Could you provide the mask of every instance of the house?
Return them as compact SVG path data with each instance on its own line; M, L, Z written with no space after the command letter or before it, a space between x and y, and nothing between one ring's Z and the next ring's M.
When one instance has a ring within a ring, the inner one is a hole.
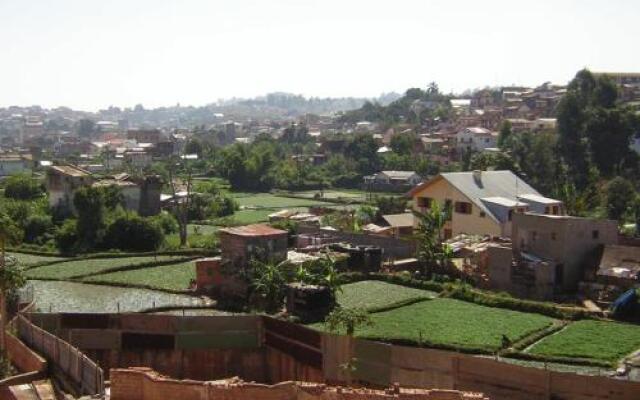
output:
M46 175L45 186L49 195L49 205L52 209L56 208L60 208L69 213L74 212L73 199L73 194L78 188L91 185L93 182L92 174L87 171L78 167L70 165L59 165L48 167Z
M365 183L368 187L377 188L389 187L390 188L397 187L395 188L410 187L416 185L422 181L422 177L414 171L382 171L373 175L364 177Z
M433 201L449 211L450 218L444 227L444 235L447 239L460 234L488 235L493 236L510 237L511 233L513 214L530 211L534 212L563 214L564 210L561 201L546 198L510 171L474 171L466 172L443 173L434 178L415 187L407 195L413 199L414 209L423 212L430 208Z
M470 127L460 130L456 135L456 149L461 152L472 151L481 151L486 148L497 147L498 133L481 127Z
M157 215L160 211L160 198L162 186L162 179L158 176L152 175L141 178L133 178L126 174L121 174L99 180L95 180L89 171L75 166L67 165L65 166L52 166L48 168L46 176L45 185L49 194L49 204L51 208L60 208L67 213L74 213L73 199L74 193L77 189L88 186L101 187L115 186L119 188L123 196L125 209L136 211L142 216Z
M127 131L127 139L133 140L139 143L151 143L155 144L163 140L164 138L160 130L156 129L131 129Z
M256 259L264 261L279 262L286 260L287 256L288 232L283 230L276 229L264 224L249 225L236 227L230 227L219 230L220 246L222 260L230 263L236 267L241 268L245 268L252 259Z
M140 148L133 148L135 149L125 151L123 155L123 159L124 163L134 168L146 168L152 164L152 155L145 151Z
M588 271L597 264L599 250L604 246L618 243L618 229L616 221L584 218L570 216L548 215L525 213L514 215L513 222L512 248L491 248L489 254L489 280L491 288L507 291L521 297L528 297L544 300L550 300L562 294L575 292Z
M6 176L21 173L28 169L29 162L22 157L18 154L0 154L0 176Z

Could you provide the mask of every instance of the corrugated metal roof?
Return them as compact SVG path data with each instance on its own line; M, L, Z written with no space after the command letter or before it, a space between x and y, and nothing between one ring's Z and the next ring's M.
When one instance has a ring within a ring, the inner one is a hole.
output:
M500 197L515 200L520 194L532 194L540 196L540 194L527 183L508 170L501 171L485 171L444 173L440 175L449 182L467 197L476 205L496 220L496 218L488 208L481 200L483 198ZM473 175L478 173L478 179Z
M403 213L401 214L397 214L383 215L382 218L392 227L408 227L413 226L413 213Z
M220 229L219 232L235 235L251 237L252 236L273 236L278 235L287 234L287 231L276 229L264 224L254 224L252 225L248 225L236 227L231 227Z

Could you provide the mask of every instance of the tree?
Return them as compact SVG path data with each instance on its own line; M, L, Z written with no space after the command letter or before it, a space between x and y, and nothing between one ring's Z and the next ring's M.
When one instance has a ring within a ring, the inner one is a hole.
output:
M606 199L606 209L608 218L620 221L621 223L624 215L633 203L636 195L635 189L631 182L621 177L617 177L611 180L607 186Z
M187 246L188 232L189 210L192 202L192 188L193 176L191 167L187 160L174 156L169 159L167 165L168 177L173 199L173 212L178 223L179 229L180 247ZM184 172L180 178L184 184L185 194L182 198L178 198L178 167Z
M448 216L451 210L442 210L436 201L432 201L430 208L424 212L417 211L413 211L414 215L419 221L417 237L417 257L423 267L423 274L426 275L435 268L444 267L452 257L452 253L450 247L443 243L442 231L448 219Z
M510 148L513 134L512 129L512 123L508 120L504 120L500 129L497 144L499 148L504 150Z
M85 138L90 138L93 134L95 131L95 125L94 121L87 119L80 119L77 124L77 132L78 136Z
M6 324L8 319L7 306L7 294L23 286L26 281L22 271L16 263L9 262L6 253L6 244L11 243L15 243L19 241L19 230L12 220L7 216L3 214L0 217L0 348L4 356L6 348L5 335L6 337Z
M5 197L20 200L30 200L42 196L44 191L41 183L26 174L15 174L17 175L12 175L6 180L5 193L4 191Z
M127 251L153 251L158 249L162 244L164 240L164 234L161 227L148 218L143 218L134 214L128 214L117 219L107 227L104 242L107 247Z
M105 200L104 193L99 187L80 187L74 194L73 202L78 216L77 221L76 228L80 246L87 249L94 248L100 241L104 233L105 223L104 219L105 211Z
M416 135L410 132L406 132L402 133L399 133L392 136L390 143L392 150L399 155L409 155L413 153L414 147L417 140Z

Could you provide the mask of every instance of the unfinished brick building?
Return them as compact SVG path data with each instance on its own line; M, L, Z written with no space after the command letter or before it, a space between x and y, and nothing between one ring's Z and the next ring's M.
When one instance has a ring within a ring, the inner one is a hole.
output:
M228 262L237 267L244 267L252 259L258 259L264 261L268 261L279 262L285 260L287 256L287 241L288 235L287 231L276 229L264 224L256 224L244 226L224 228L219 231L221 253L223 262Z

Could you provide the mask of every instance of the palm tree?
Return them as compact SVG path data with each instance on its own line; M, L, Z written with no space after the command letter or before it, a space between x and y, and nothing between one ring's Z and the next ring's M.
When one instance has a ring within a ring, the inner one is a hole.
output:
M423 212L413 210L415 216L419 221L417 237L418 241L417 257L423 266L423 274L425 274L435 267L442 266L450 260L452 256L450 247L443 243L442 231L448 219L449 210L442 210L436 201L432 201L431 208Z

